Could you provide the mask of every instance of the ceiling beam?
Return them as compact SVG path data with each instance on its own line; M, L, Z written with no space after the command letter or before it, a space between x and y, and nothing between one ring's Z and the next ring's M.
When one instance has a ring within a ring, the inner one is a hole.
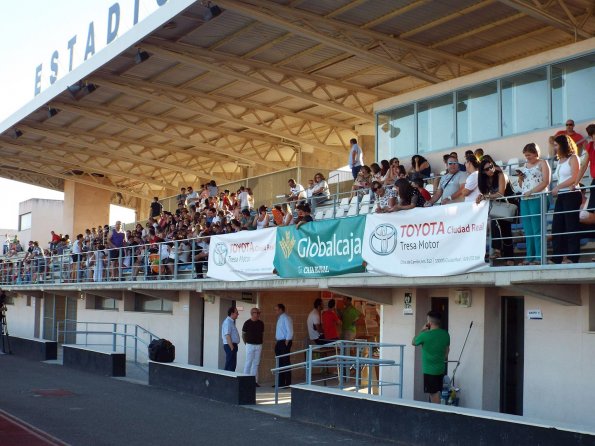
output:
M47 160L61 163L72 168L86 170L90 173L95 172L112 176L119 176L126 179L130 179L149 184L162 188L165 190L171 189L171 185L162 182L151 178L103 167L100 164L96 159L95 162L100 166L95 166L89 165L89 161L81 161L77 159L73 160L72 158L50 153L50 151L61 150L60 148L52 147L43 143L27 144L28 145L10 143L0 139L0 146L9 148L24 153L29 154L29 159L40 161ZM80 153L82 155L89 156L91 155Z
M564 31L574 37L579 36L585 39L593 38L593 34L577 27L572 23L562 19L557 16L553 15L542 9L532 4L530 4L520 0L498 0L499 2L546 24Z
M297 9L284 7L280 8L276 8L267 2L259 0L258 6L242 3L235 0L222 0L217 3L226 9L231 10L237 13L262 22L273 25L297 35L311 39L316 42L319 42L336 49L350 54L368 62L404 73L423 80L432 84L442 82L440 78L425 72L417 68L406 65L395 60L386 58L378 54L364 49L355 45L353 40L349 42L331 36L312 28L306 28L305 26L294 23L273 13L265 11L262 6L293 15ZM323 19L312 13L312 16L320 21L331 21L331 19Z
M293 134L280 131L258 124L254 124L232 116L186 104L163 96L158 94L147 92L114 82L103 81L103 85L126 94L161 103L166 104L179 109L185 109L189 111L228 122L260 132L298 143L304 145L308 145L335 154L342 155L346 153L344 148L322 144L315 141L302 138ZM157 115L152 119L160 119ZM191 123L181 124L191 126ZM257 162L251 158L249 159L253 162ZM264 161L258 161L262 164ZM269 161L265 164L271 164ZM274 165L273 168L279 167ZM169 137L169 134L164 135Z
M410 11L426 4L432 0L418 0L399 8L397 8L392 11L362 25L361 28L366 29L372 28L380 24L399 16L404 14Z
M104 112L111 114L106 115L92 111L89 109L97 110L102 109L101 106L96 105L86 108L80 105L70 104L62 102L52 102L58 108L69 112L105 122L111 124L146 133L150 135L164 138L185 145L191 146L191 150L171 145L160 148L163 150L201 156L211 159L226 162L234 162L238 159L253 164L260 164L270 168L275 168L274 164L269 162L255 159L251 157L244 156L236 152L231 153L227 150L208 144L197 142L186 136L179 135L130 122L124 119L117 117L113 117L114 109L107 107L103 107ZM134 115L136 113L118 109L117 113ZM160 101L162 103L166 103L166 99L157 98L153 95L152 100ZM141 98L145 95L141 92L137 92L136 96ZM159 116L150 116L155 120L160 120ZM218 154L221 158L211 155L210 152ZM179 108L184 108L179 103L175 105ZM167 101L167 103L175 101Z
M39 127L31 124L18 126L25 134L29 132L45 138L55 140L69 144L74 144L82 146L82 150L91 149L100 154L104 154L115 159L120 159L150 166L158 168L186 174L199 178L197 174L197 170L209 174L200 168L192 169L136 155L124 153L120 150L106 147L91 143L82 138L90 137L95 139L116 141L121 144L135 144L142 147L149 148L146 144L132 139L115 136L94 131L88 131L77 129L70 127L56 127L43 124ZM56 132L64 132L69 134L64 135ZM81 138L73 138L72 135L77 136Z
M0 167L7 166L18 170L31 171L39 174L46 175L68 181L72 181L76 183L82 184L93 187L114 192L125 194L146 200L149 196L140 194L137 192L114 186L108 185L93 181L88 181L78 177L60 174L50 170L28 165L25 167L20 163L14 163L4 160L0 160Z
M463 58L441 50L436 50L429 48L424 45L361 27L334 19L324 18L302 9L292 8L266 0L252 0L254 4L232 0L221 0L218 4L235 11L243 15L247 15L268 24L273 20L278 20L285 24L292 25L288 20L280 19L273 11L300 18L310 24L320 22L327 28L331 27L335 30L339 31L345 36L353 35L360 39L364 37L382 42L388 45L415 52L442 61L455 63L478 69L487 68L486 64L476 61ZM324 35L324 41L313 37L322 33L293 24L297 31L301 31L300 35L308 33L305 37L309 37L316 41L323 43L359 57L367 55L373 55L375 60L368 60L374 64L377 57L380 66L387 66L386 62L394 62L394 61L354 46L355 39L348 39L344 41ZM433 83L442 81L431 74L420 73L419 69L401 64L409 70L406 74L423 79L422 75L428 76L426 81ZM391 63L389 67L404 72L398 69ZM369 42L363 45L369 45Z
M248 75L228 67L223 66L197 59L196 55L185 53L181 53L178 45L162 42L159 46L150 44L143 43L143 48L160 56L168 59L182 62L190 66L220 74L236 79L260 86L270 90L278 91L292 97L303 100L334 111L358 118L366 122L373 122L372 114L357 111L345 106L316 97L308 93L303 92L277 84L273 83L269 80ZM165 49L169 45L172 49Z
M64 188L64 182L62 179L51 177L33 172L25 173L27 172L20 172L20 175L16 175L14 169L0 168L0 177L5 178L10 180L42 187L60 192L63 192Z

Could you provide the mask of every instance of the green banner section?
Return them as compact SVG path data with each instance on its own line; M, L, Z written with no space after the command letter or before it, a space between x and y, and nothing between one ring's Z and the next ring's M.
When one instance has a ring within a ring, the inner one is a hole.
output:
M276 248L274 264L278 275L282 277L315 277L332 276L350 273L364 272L362 253L362 243L365 225L365 215L346 218L320 221L304 224L298 229L294 226L277 228Z

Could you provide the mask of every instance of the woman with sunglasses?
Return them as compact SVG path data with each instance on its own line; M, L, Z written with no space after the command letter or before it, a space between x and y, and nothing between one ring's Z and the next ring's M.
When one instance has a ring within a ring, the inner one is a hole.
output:
M575 185L578 181L580 166L576 144L570 136L565 134L554 137L554 148L559 160L555 175L558 181L556 187L552 189L552 194L556 199L552 226L553 242L553 263L575 263L579 262L580 235L575 233L580 230L579 211L582 199L580 191L575 190ZM562 259L565 254L566 259Z
M392 158L390 161L390 166L388 170L384 176L382 181L384 185L392 187L399 176L399 168L400 164L398 158Z
M325 179L322 173L317 173L314 177L314 185L312 191L312 196L310 201L311 213L315 214L317 206L327 201L330 197L330 193L328 184Z
M263 229L268 227L269 225L269 216L267 212L267 207L263 205L259 207L258 211L258 215L254 218L253 225L255 229Z
M523 168L517 169L519 185L521 187L522 197L520 203L521 222L524 230L526 245L526 258L520 265L541 264L541 198L533 195L542 192L547 192L548 186L550 182L550 171L549 164L544 160L540 158L540 149L536 143L529 143L524 147L523 152L527 162Z
M478 203L482 200L491 200L500 199L506 196L506 192L508 180L503 172L496 169L495 163L491 162L491 158L484 157L479 167L478 182L478 186L480 193L477 197L476 202ZM493 251L492 258L505 257L507 266L514 266L513 255L513 247L511 227L511 221L504 219L491 219L490 223L492 238L492 247Z

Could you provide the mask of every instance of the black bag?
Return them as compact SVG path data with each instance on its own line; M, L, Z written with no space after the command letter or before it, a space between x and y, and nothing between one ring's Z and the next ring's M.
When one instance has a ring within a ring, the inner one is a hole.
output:
M175 346L169 341L165 339L156 339L150 342L148 347L148 351L149 359L156 362L173 362L175 358Z

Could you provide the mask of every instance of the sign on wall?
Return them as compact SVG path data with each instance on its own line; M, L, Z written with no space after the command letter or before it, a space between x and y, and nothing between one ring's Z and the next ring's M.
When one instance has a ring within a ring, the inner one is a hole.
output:
M414 277L419 276L441 276L459 274L484 266L488 209L485 203L478 205L471 203L413 209L394 213L368 215L366 221L362 253L370 271L386 275Z
M275 267L280 277L312 277L333 276L351 273L364 272L362 253L362 241L365 224L365 216L358 216L341 219L326 220L304 224L298 229L294 226L278 228L275 258Z
M242 231L238 233L212 236L209 245L208 271L207 276L213 278L226 281L236 281L266 279L273 279L273 264L275 253L275 246L277 227L253 231Z

